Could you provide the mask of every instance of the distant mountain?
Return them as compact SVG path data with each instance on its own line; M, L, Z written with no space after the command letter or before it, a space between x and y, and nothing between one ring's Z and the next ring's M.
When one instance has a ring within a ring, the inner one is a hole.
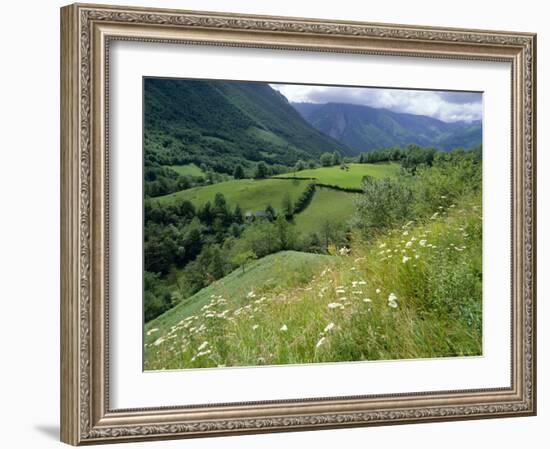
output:
M236 163L248 164L263 160L269 163L290 165L301 159L318 158L322 152L338 150L344 155L354 153L347 146L323 134L309 124L290 104L284 96L265 83L227 81L145 78L144 83L144 137L145 163L173 164L193 162L204 163L218 171L230 172Z
M404 113L397 113L386 109L376 108L361 105L338 103L315 104L311 103L292 103L292 105L310 124L323 133L354 149L356 153L374 149L399 145L417 144L423 146L432 146L442 150L448 150L459 147L469 148L482 143L482 128L480 120L469 123L462 121L449 123L427 116Z

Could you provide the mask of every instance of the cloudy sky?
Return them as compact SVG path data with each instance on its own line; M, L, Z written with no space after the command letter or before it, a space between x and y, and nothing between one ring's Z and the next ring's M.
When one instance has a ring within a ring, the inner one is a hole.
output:
M270 84L270 86L279 91L291 102L301 102L322 103L333 102L359 104L379 108L385 108L397 112L403 112L434 117L447 122L463 120L467 121L478 120L482 118L482 93L472 92L429 91L379 88L334 87L320 86L282 84Z

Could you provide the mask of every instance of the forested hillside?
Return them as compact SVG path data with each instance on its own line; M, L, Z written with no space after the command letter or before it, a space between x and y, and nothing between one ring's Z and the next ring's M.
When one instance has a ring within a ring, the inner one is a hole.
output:
M273 89L267 83L145 78L144 83L144 139L145 165L182 165L190 163L205 164L218 172L232 174L236 165L242 164L246 167L261 160L268 164L291 165L302 159L317 158L324 151L339 151L342 155L350 154L350 150L344 145L317 131L289 104L285 97Z

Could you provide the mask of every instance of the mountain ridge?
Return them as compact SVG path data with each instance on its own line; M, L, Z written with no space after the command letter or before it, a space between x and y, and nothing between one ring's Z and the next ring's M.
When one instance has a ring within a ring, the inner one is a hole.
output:
M144 148L146 164L175 165L189 163L204 164L213 168L217 171L230 173L237 164L252 165L261 159L271 164L293 165L299 159L318 158L322 152L337 150L344 155L350 155L354 152L343 144L321 133L310 124L293 108L285 97L265 83L251 82L182 79L144 78Z
M375 108L370 106L336 102L322 103L292 102L291 105L313 126L321 132L360 152L397 145L402 146L413 144L424 146L432 146L447 151L458 147L469 148L482 143L482 126L481 121L464 122L466 121L447 122L425 115L395 112L385 108Z

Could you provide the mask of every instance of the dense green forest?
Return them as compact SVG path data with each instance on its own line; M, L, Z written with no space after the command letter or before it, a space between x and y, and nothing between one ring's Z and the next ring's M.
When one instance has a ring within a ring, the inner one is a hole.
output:
M378 353L378 358L427 356L427 350L439 355L479 353L481 329L481 245L481 145L444 152L435 147L395 144L358 152L316 130L294 110L285 98L265 83L146 79L144 85L145 113L144 144L144 310L146 337L146 369L273 363L287 363L328 360L357 360L372 357L343 341L323 355L301 351L270 356L268 352L254 355L255 360L241 359L228 348L228 323L218 319L215 330L208 325L210 307L233 311L237 334L234 343L240 346L250 339L248 324L240 321L241 308L257 309L259 323L249 325L267 327L270 316L260 317L263 304L251 305L260 298L295 296L322 318L327 310L309 304L311 289L324 298L326 294L310 283L326 270L348 281L351 273L364 269L363 277L379 278L387 282L394 276L394 289L416 304L398 311L430 318L429 326L417 329L409 328L404 314L397 320L407 332L434 332L439 326L453 324L457 335L430 349L424 336L408 348L381 348L382 339L369 349ZM411 248L427 251L420 236L429 235L455 249L450 253L425 255L421 273ZM340 328L348 333L346 337L362 343L366 329L351 317L342 318ZM167 346L172 340L180 337L186 340L184 354ZM196 331L203 327L213 333L206 347ZM390 326L384 308L380 309L376 326ZM284 311L266 304L270 314L290 313L287 306ZM459 238L469 240L464 249L453 241ZM362 260L371 260L374 254L382 257L365 267ZM418 233L412 242L397 236ZM404 263L410 261L411 272L401 273ZM393 247L391 255L376 249ZM431 263L447 267L443 274ZM209 349L213 355L196 356ZM281 344L278 336L270 343ZM298 305L294 313L304 314Z

